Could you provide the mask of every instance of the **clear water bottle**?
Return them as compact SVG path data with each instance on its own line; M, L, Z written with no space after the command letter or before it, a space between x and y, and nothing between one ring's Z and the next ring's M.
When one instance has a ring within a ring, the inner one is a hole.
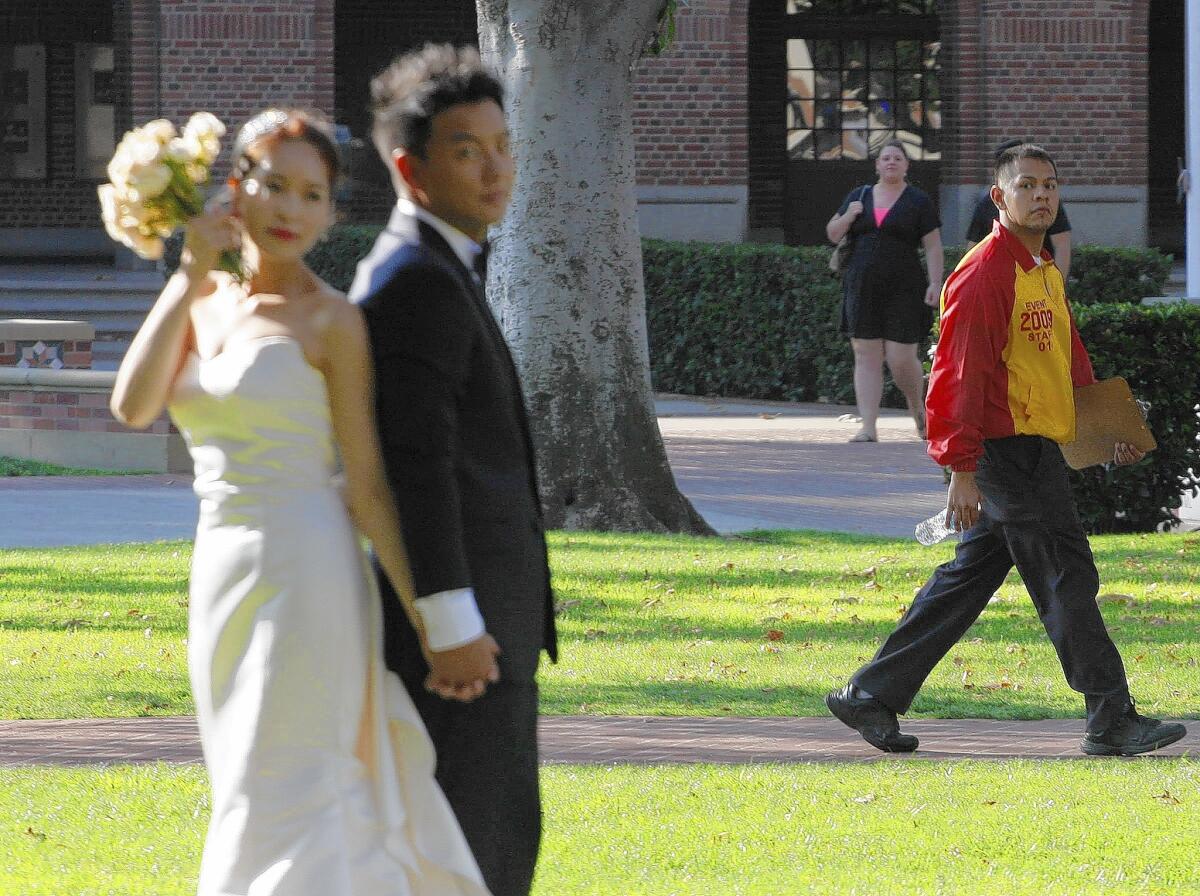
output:
M949 509L945 509L918 524L915 529L916 540L922 545L931 546L957 534L953 527L953 514Z

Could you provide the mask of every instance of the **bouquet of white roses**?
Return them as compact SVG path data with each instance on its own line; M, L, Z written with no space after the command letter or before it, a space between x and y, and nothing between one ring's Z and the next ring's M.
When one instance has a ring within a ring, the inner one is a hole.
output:
M220 151L220 139L226 132L225 126L211 113L199 112L192 116L180 135L170 121L158 119L125 134L107 168L109 182L98 187L102 218L108 234L143 258L158 260L164 253L164 239L205 209L201 187L210 180L210 170ZM236 252L224 252L218 267L241 279L241 261Z

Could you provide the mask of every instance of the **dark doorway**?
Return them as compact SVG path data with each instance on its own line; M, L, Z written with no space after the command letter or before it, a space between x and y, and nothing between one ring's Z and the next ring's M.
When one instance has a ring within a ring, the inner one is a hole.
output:
M935 0L788 0L751 5L751 15L773 20L773 40L759 21L751 21L751 226L779 228L790 244L824 244L826 222L853 187L875 181L873 159L887 140L899 139L910 158L909 180L938 202L941 151L940 42ZM766 196L763 187L769 180L781 196Z
M398 3L393 0L337 0L335 8L335 99L336 121L349 127L352 140L350 154L350 196L342 205L343 213L351 220L379 221L394 201L387 175L370 142L370 80L398 55L428 43L477 44L475 0L446 0Z
M1151 0L1149 18L1148 211L1149 245L1182 257L1185 246L1185 207L1178 201L1177 182L1180 162L1185 158L1184 4L1176 0Z

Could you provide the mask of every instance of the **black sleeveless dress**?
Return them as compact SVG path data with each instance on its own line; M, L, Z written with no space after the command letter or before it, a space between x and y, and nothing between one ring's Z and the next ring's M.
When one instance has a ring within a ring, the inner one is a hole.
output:
M859 339L883 339L900 343L918 343L928 336L932 322L933 309L923 303L928 280L918 252L923 237L940 226L938 212L929 196L918 188L907 185L878 228L874 222L873 189L868 186L856 188L847 195L837 214L843 214L851 202L861 199L865 210L852 224L849 232L854 242L852 254L843 281L842 332Z

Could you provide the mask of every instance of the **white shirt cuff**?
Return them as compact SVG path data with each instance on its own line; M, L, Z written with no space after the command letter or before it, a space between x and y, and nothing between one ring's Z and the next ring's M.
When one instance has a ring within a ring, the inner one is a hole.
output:
M435 651L447 650L467 644L484 634L486 630L483 618L478 609L473 590L469 587L441 592L418 598L413 602L420 615L425 628L429 648Z

